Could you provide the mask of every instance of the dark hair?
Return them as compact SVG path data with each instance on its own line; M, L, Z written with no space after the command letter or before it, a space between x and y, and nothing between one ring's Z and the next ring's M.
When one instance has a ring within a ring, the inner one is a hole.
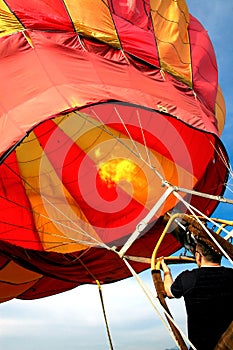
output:
M197 241L196 250L197 251L203 255L207 261L215 263L219 263L220 265L221 261L222 255L217 252L212 248L205 243L203 242Z

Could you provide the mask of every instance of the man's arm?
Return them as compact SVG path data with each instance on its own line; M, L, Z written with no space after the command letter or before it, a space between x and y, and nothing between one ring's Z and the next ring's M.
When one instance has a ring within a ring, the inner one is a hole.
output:
M172 283L173 285L173 280L170 269L169 268L165 262L163 258L161 261L161 266L163 270L164 274L164 285L165 291L168 297L170 298L174 298L173 294L171 292L171 288L170 290Z

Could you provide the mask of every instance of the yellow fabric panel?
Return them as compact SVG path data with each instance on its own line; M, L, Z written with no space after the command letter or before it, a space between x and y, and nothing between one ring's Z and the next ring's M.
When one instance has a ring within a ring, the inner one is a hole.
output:
M85 36L91 37L106 43L115 47L120 48L120 44L108 5L107 1L99 0L85 0L85 7L83 0L64 0L68 11L76 31L81 34Z
M151 7L155 36L157 44L160 62L162 69L170 73L180 80L184 82L191 87L192 85L191 57L188 30L189 18L189 14L187 6L184 0L151 0Z
M16 262L11 261L11 262L7 264L4 268L0 270L0 280L6 282L8 282L14 284L18 284L30 282L35 281L42 277L42 275L24 268L15 263Z
M224 128L226 115L226 109L225 102L222 91L220 86L218 84L218 89L216 98L215 109L215 114L218 124L218 129L220 136L222 133Z
M24 30L24 28L22 25L10 10L7 6L3 0L0 0L0 37L12 34L16 32Z
M77 204L64 187L46 156L42 151L37 139L32 132L27 139L27 141L22 143L17 149L16 153L22 179L23 179L26 192L31 205L33 215L36 229L45 250L67 253L85 249L89 246L81 242L88 242L89 245L97 244L98 238L91 225L90 226ZM90 234L94 239L90 239Z

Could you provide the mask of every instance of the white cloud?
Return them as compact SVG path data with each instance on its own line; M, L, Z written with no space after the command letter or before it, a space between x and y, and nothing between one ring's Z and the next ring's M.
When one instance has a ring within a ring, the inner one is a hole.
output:
M5 350L15 350L15 341L18 345L17 349L29 350L33 340L35 344L34 350L43 348L53 350L58 350L66 348L70 350L77 349L108 349L108 343L98 290L97 286L88 285L79 287L74 290L40 300L26 301L14 300L1 305L0 327L1 331L0 338ZM175 344L137 283L134 279L130 279L102 287L104 302L113 342L117 349L132 350L137 350L145 348L149 350L162 350L173 347ZM150 275L150 270L141 275L153 293L154 289ZM176 300L172 305L173 310L177 312L179 322L183 320L180 311L180 306L176 307Z

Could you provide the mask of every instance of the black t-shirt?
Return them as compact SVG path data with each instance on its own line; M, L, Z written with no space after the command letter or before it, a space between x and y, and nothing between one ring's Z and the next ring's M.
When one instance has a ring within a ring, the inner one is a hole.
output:
M187 270L181 273L175 280L171 287L171 291L174 297L177 298L184 297L187 312L188 330L189 339L198 350L213 350L219 339L230 323L233 319L233 269L222 267L202 267L189 271Z

